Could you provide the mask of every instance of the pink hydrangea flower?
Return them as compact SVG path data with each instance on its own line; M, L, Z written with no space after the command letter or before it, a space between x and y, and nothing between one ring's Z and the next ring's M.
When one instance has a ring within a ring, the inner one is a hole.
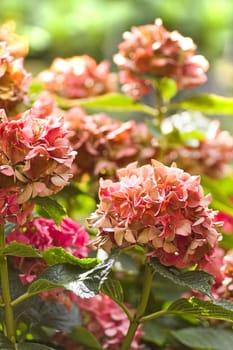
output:
M214 220L216 212L208 208L210 196L204 196L199 176L193 176L176 167L167 167L156 161L152 161L152 165L145 165L138 168L136 163L132 163L125 168L118 170L119 181L105 180L100 180L99 198L100 202L97 209L88 220L90 227L98 228L98 234L96 240L97 245L108 251L113 247L124 247L136 244L145 246L149 255L156 257L165 265L174 265L178 267L185 267L194 265L208 259L208 255L212 254L220 234L215 230L218 224Z
M178 89L182 89L191 88L202 84L206 81L206 77L205 73L209 66L207 61L202 55L195 55L196 46L191 38L184 37L176 31L169 32L164 27L161 19L156 19L154 24L133 27L130 32L124 32L123 37L124 41L119 46L119 51L114 57L114 61L120 69L120 79L124 90L133 97L139 98L144 94L152 90L152 85L149 79L153 79L156 77L169 77L176 81Z
M23 65L23 57L14 58L11 53L11 46L9 49L6 42L0 40L0 82L1 86L0 97L0 108L4 108L6 110L10 110L19 102L23 101L27 94L31 80L31 74L27 73ZM1 31L0 34L1 37Z
M76 153L72 149L69 141L67 137L67 131L64 126L64 120L53 117L48 117L45 119L34 118L29 111L24 112L18 120L8 120L4 112L2 110L2 121L0 124L0 179L3 188L14 186L19 188L19 194L17 198L17 203L21 204L37 196L47 196L60 191L63 187L69 183L68 180L72 176L70 170L72 163Z
M7 237L7 243L14 241L26 244L31 245L41 251L54 247L61 247L76 257L83 258L88 256L89 249L87 248L87 244L89 241L89 234L76 222L69 218L65 218L61 220L60 227L57 227L53 219L37 218L28 223L24 226L20 228L18 227L12 230ZM41 272L46 268L46 264L41 259L19 258L14 258L15 265L22 273L20 276L23 283L29 283Z
M54 92L64 97L71 98L82 98L100 95L116 90L116 79L114 74L110 73L109 68L109 64L107 61L103 61L98 65L94 59L87 55L83 55L64 59L60 58L56 58L49 69L44 71L39 74L39 80L42 81L45 87L49 91Z
M145 124L137 123L132 120L125 122L114 120L105 114L86 115L82 109L78 108L74 108L66 112L65 119L69 129L73 132L70 135L70 141L77 153L73 170L76 178L80 179L85 174L96 177L103 176L114 176L116 169L126 165L130 162L137 160L141 164L148 162L151 157L155 157L158 146L157 140L151 134Z
M129 321L126 315L118 305L110 298L102 293L90 299L82 299L70 293L71 298L80 310L83 317L84 326L97 338L104 349L111 350L119 350L129 327ZM53 338L56 342L65 346L65 349L83 349L75 342L70 342L64 334L58 332ZM143 334L141 324L137 330L133 341L130 347L130 350L138 350L144 348L138 344Z
M224 176L229 168L229 164L233 159L233 138L229 132L220 129L220 124L218 120L208 121L208 131L204 134L203 132L203 139L199 140L195 140L195 145L189 144L181 145L166 149L164 160L168 165L175 161L178 166L193 174L207 174L209 177L220 178ZM171 118L166 118L163 123L165 128L173 128ZM188 115L187 111L177 115L177 120L183 118ZM200 114L195 114L196 118L200 118Z
M230 215L222 212L219 212L216 217L217 222L218 221L222 221L223 222L223 226L222 228L223 232L229 234L233 234L233 216Z

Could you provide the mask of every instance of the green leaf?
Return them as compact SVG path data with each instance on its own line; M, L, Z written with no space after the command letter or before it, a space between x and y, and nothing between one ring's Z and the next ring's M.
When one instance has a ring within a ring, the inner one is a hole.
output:
M34 302L30 308L24 313L23 318L26 322L30 324L30 329L37 329L45 327L61 331L64 333L68 333L72 331L76 327L82 324L82 320L79 309L75 304L68 308L60 302L45 300L47 301L42 300L39 296L33 298Z
M203 271L197 271L199 270L182 272L182 271L174 267L166 267L159 262L158 259L152 259L151 264L154 269L158 273L162 276L169 279L174 283L181 286L187 287L200 292L209 296L212 297L211 290L211 286L214 280L213 276Z
M40 258L42 257L39 251L30 245L25 244L14 241L13 240L10 244L1 251L1 254L6 255L16 256L21 257L29 257Z
M165 78L160 79L158 83L159 89L162 96L165 101L168 102L172 99L171 98L175 96L177 92L177 85L175 81L175 80L164 77Z
M182 329L176 331L172 331L171 334L183 344L191 348L205 349L218 350L232 350L233 339L233 335L232 331L228 330L212 328L197 328L192 327L188 328Z
M166 335L164 331L163 333L163 328L158 322L158 320L151 320L144 323L143 324L143 339L150 342L158 345L161 346L163 345L166 339Z
M229 189L227 186L229 185L229 181L230 180L226 179L226 186L224 180L225 179L219 179L217 180L204 175L202 175L201 179L201 183L206 193L211 193L212 195L212 200L211 204L213 208L222 212L226 213L230 215L233 215L233 205L231 200L230 199L231 191L229 194ZM231 182L231 185L233 185L233 182ZM231 190L232 192L232 188L231 186Z
M110 278L106 281L105 281L101 288L102 292L107 295L112 299L117 302L123 303L124 300L123 289L119 280L115 280L115 279Z
M95 258L83 258L81 259L76 257L69 253L64 249L60 247L56 247L54 248L50 248L46 250L42 253L43 257L43 258L49 266L50 266L62 263L68 263L74 265L76 265L84 269L89 269L95 266L99 263L99 260Z
M70 335L70 338L76 341L77 341L78 344L85 346L86 349L91 350L102 350L102 348L100 344L93 334L89 332L86 328L80 327L76 327L72 332Z
M215 319L228 321L233 322L233 303L231 303L226 300L220 300L213 302L208 301L204 301L194 297L187 299L182 298L176 301L170 305L167 311L170 313L180 315L187 315L194 316L200 318Z
M28 343L23 343L18 345L18 350L55 350L55 348L52 348L48 346L41 344L37 343L27 342Z
M54 283L46 279L41 278L39 279L34 281L29 287L27 291L28 296L32 296L40 293L54 289L61 287L62 289L63 285L62 284Z
M209 114L233 114L233 98L225 97L212 94L199 94L201 95L196 95L176 103L172 104L168 107L170 109L168 110L181 109L188 109L195 110Z
M59 97L55 97L59 106L65 108L69 108L77 106L96 109L103 111L122 112L140 112L148 114L153 116L157 116L157 113L155 109L146 105L137 102L131 98L125 95L116 93L111 93L100 96L83 99L70 100Z
M39 278L32 283L28 289L27 293L27 297L37 294L43 291L49 290L62 287L73 292L77 295L83 298L89 298L94 296L98 294L101 287L107 278L112 266L114 261L110 259L99 264L89 270L83 269L79 266L68 264L60 264L54 265L48 268L41 274Z
M8 338L6 338L1 332L0 334L0 349L3 350L15 350L15 349L14 345L10 342Z
M66 212L65 208L60 204L54 200L48 197L36 197L33 201L41 208L44 210L48 217L53 219L58 226L60 222L62 218L63 218L67 215Z

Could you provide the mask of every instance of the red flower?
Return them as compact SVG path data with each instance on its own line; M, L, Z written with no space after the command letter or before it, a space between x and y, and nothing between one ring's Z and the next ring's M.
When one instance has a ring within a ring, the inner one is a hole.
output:
M191 88L195 86L203 84L206 80L205 72L207 71L209 65L205 58L199 55L195 55L196 47L191 38L184 37L176 31L170 32L166 30L162 23L162 19L156 19L155 24L133 27L130 32L124 32L123 37L124 41L119 46L119 51L114 57L114 61L122 71L120 75L121 82L124 90L134 97L139 97L153 89L149 79L154 79L156 76L161 77L169 77L176 81L178 89L182 89Z
M116 90L116 80L115 76L109 72L109 64L107 61L103 61L99 64L96 63L94 59L87 55L77 56L65 59L59 58L55 59L49 69L44 71L39 74L39 78L43 83L46 89L52 92L54 92L64 97L71 98L82 98L100 95Z
M135 244L141 244L147 247L147 252L152 256L158 257L163 265L174 265L178 267L191 266L205 260L214 251L219 235L215 228L218 224L214 222L215 212L208 208L210 197L204 196L199 177L190 175L182 170L175 167L167 167L156 161L152 161L152 165L145 165L138 168L135 162L118 171L119 181L115 182L111 180L101 180L99 193L100 203L97 209L88 220L90 227L98 228L99 232L96 239L97 245L109 251L114 245L123 247Z

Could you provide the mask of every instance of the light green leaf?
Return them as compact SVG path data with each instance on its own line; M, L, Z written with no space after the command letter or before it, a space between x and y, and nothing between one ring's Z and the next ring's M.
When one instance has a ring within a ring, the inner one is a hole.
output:
M166 102L169 102L171 98L175 96L177 92L177 86L176 82L172 79L170 79L165 77L161 79L160 79L158 83L158 86L161 94L163 98Z
M159 262L158 259L151 259L151 265L155 270L158 273L164 277L169 279L174 283L178 285L193 289L209 296L212 297L211 290L211 286L213 283L213 276L203 271L188 271L184 272L174 267L166 267Z
M192 327L188 328L182 329L176 331L172 331L171 334L183 344L191 348L203 349L220 350L232 350L233 338L233 332L229 330L220 329L212 328L199 328Z
M106 281L105 281L101 288L102 292L107 295L112 299L117 302L123 303L124 299L123 290L120 282L121 281L110 278Z
M231 303L226 300L221 300L213 302L208 301L204 301L194 297L187 299L182 298L176 301L170 305L167 311L172 314L183 315L188 315L200 318L215 319L228 321L233 322L233 303Z
M76 265L84 269L89 269L95 266L99 263L99 260L95 258L83 258L81 259L76 257L69 253L64 249L60 247L53 247L55 248L50 248L46 250L42 253L43 257L43 258L49 266L50 266L62 263L68 263L74 265Z
M14 241L13 240L10 244L1 251L1 254L6 255L16 256L23 257L29 257L40 258L42 257L39 251L30 245L25 244Z
M60 222L62 218L63 218L67 215L64 207L56 201L48 197L36 197L36 198L32 200L47 214L46 217L52 218L55 222L58 226Z
M87 330L86 328L80 327L76 327L72 332L70 335L70 338L78 342L78 344L85 346L86 349L93 350L103 350L100 344L94 335Z
M96 109L103 111L122 112L140 112L148 114L153 116L157 116L157 113L155 109L146 105L140 103L125 95L116 93L110 93L105 95L82 99L65 99L60 97L56 97L57 102L59 106L65 108L69 108L78 106L87 108Z
M230 98L216 95L212 94L199 94L201 95L196 95L176 103L172 104L168 106L169 110L180 109L188 109L195 110L209 114L233 114L233 98Z
M233 215L233 205L231 200L230 199L230 195L233 193L229 193L229 188L225 186L224 179L217 180L204 175L202 175L201 179L201 183L206 193L211 193L212 195L212 200L211 204L213 208L222 212L226 213L230 215ZM228 186L229 182L230 181L226 179L226 186ZM232 181L231 184L233 185ZM232 187L231 190L232 192Z

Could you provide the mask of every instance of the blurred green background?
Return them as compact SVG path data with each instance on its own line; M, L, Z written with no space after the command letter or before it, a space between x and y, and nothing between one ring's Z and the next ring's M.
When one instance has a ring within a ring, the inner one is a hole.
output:
M185 36L191 36L198 46L198 52L206 56L210 62L211 68L208 74L209 78L208 83L203 87L205 91L228 95L232 95L233 89L233 68L231 59L233 51L233 4L231 0L94 0L1 0L0 20L3 22L9 19L14 19L17 24L17 32L26 36L30 44L30 52L27 58L27 64L36 72L50 64L54 57L68 57L75 55L87 54L99 61L105 58L112 62L112 56L117 50L117 45L122 39L122 33L135 25L153 23L156 17L162 17L166 29L179 31Z

